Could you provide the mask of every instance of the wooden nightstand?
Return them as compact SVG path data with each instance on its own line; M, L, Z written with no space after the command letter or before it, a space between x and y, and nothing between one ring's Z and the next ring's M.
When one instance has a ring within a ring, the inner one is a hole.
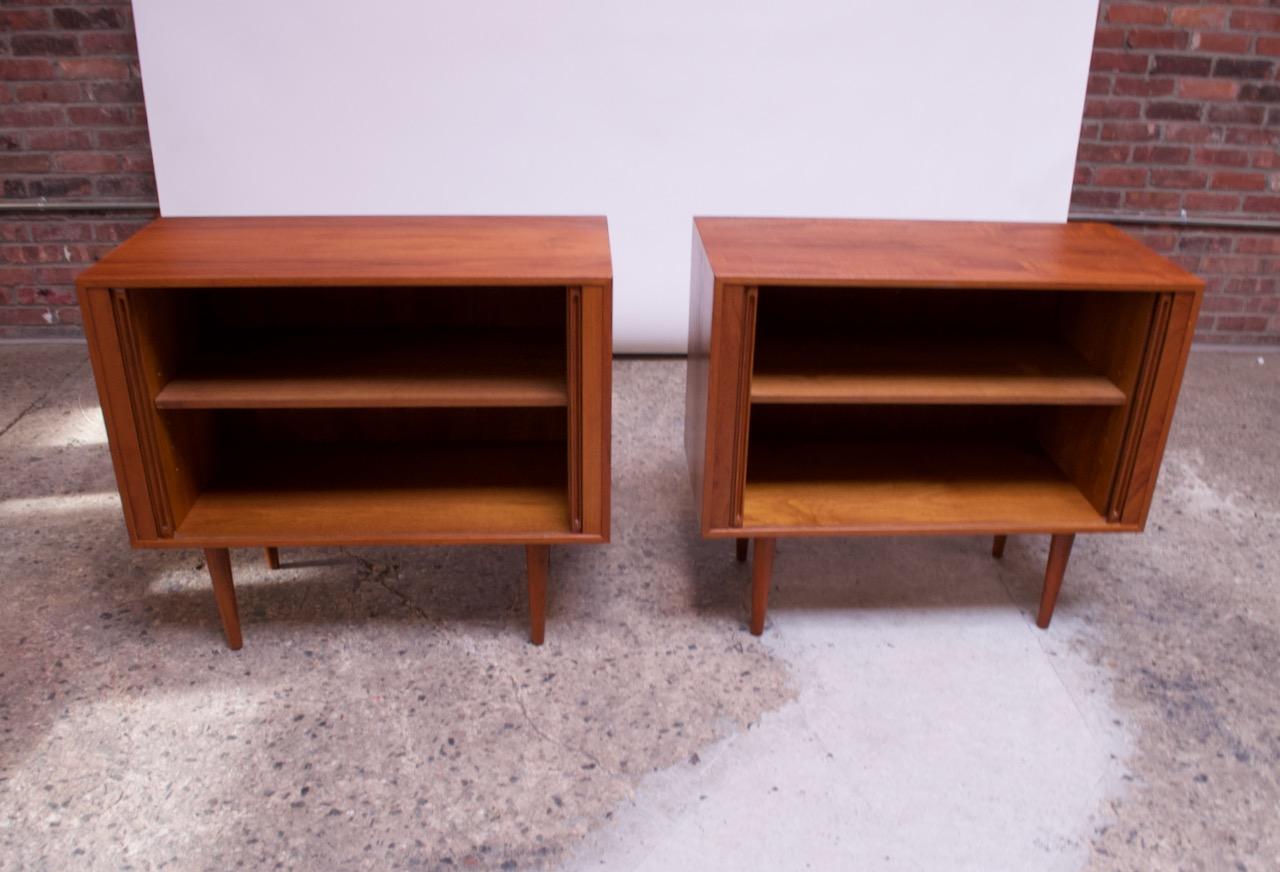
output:
M229 646L242 644L227 549L266 546L269 565L278 566L278 546L522 544L527 548L532 641L543 641L549 544L608 542L610 465L611 273L607 225L603 218L233 218L156 220L78 278L79 297L131 542L135 547L204 549Z
M1201 299L1203 283L1110 226L881 221L701 218L695 221L685 444L703 537L737 538L739 560L754 538L751 631L762 633L775 543L778 537L908 534L993 534L997 558L1011 532L1053 536L1037 625L1048 627L1074 536L1083 532L1137 532L1144 527Z

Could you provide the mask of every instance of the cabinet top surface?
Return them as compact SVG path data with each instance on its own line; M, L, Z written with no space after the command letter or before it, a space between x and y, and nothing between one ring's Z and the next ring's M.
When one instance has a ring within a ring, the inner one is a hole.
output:
M1199 291L1203 282L1112 226L1099 223L1036 224L1020 223L815 219L695 218L695 227L716 279L724 283L798 285L1147 291Z
M77 278L79 287L196 287L277 286L601 284L612 280L607 221L602 217L230 217L224 218L161 218L153 221Z

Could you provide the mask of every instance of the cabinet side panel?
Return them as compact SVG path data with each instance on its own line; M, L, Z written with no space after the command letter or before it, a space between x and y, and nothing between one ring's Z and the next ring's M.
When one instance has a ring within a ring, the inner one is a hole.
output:
M740 354L736 376L737 396L733 418L735 427L733 453L733 472L731 496L731 509L734 526L741 526L743 522L743 505L746 483L751 404L751 381L753 370L759 293L757 286L746 287L742 318Z
M1113 407L1069 406L1047 409L1042 417L1041 442L1046 451L1086 496L1099 513L1107 514L1116 477L1120 472L1122 451L1128 422L1139 406L1137 387L1146 348L1151 339L1155 295L1146 293L1074 294L1063 301L1062 334L1081 355L1125 393L1125 404Z
M703 530L741 525L738 517L745 460L745 436L750 370L750 322L752 311L747 288L739 284L717 287L714 297L708 376L708 390L704 474Z
M1152 382L1151 397L1142 426L1136 460L1125 491L1121 521L1127 524L1145 525L1186 364L1202 297L1201 293L1172 293L1171 310L1157 370Z
M599 315L601 326L601 370L602 374L601 391L601 431L600 438L602 459L600 473L601 488L600 533L606 542L610 539L611 528L612 468L612 383L613 353L613 310L612 281L601 286L601 302Z
M611 286L584 286L581 291L582 354L581 389L583 532L601 535L607 541L610 527L611 385L612 349Z
M568 391L568 451L568 489L571 523L571 530L581 533L583 524L582 479L583 466L582 449L582 324L581 302L582 289L578 287L568 287L566 293L566 380Z
M108 442L127 527L133 544L157 538L157 527L146 482L146 474L130 397L126 371L116 324L110 289L90 288L78 291L90 357L108 436Z
M157 512L160 535L169 537L184 518L212 473L215 460L214 413L204 410L159 411L152 400L176 373L182 347L197 337L199 327L181 293L165 290L133 290L128 292L128 312L133 338L133 350L137 365L134 382L135 402L141 434L150 437L154 446L155 463L152 478L164 493L165 512Z
M685 428L685 446L696 514L704 531L707 527L704 517L704 486L707 443L707 424L712 311L715 293L714 278L696 227L693 233L686 385Z

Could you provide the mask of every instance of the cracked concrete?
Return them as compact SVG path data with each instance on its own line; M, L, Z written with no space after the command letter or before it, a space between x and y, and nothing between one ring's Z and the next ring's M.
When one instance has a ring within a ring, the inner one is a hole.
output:
M30 411L38 406L69 377L87 365L82 348L78 344L71 347L81 352L69 351L63 343L35 344L18 343L8 346L6 352L0 352L0 359L7 365L0 373L4 389L0 396L0 437L4 436L14 424Z
M1004 562L991 561L980 539L819 540L780 546L769 631L762 642L745 633L746 568L732 560L732 545L696 541L682 449L683 361L622 360L615 365L614 544L553 550L546 646L526 644L523 548L283 550L281 571L266 571L260 551L234 552L246 648L226 651L199 553L129 551L83 347L0 344L0 629L0 868L693 868L949 868L1260 869L1280 867L1280 685L1271 666L1280 656L1280 589L1273 583L1280 550L1280 361L1217 353L1194 354L1147 534L1078 539L1052 632L1030 628L1046 544L1037 537L1011 538Z

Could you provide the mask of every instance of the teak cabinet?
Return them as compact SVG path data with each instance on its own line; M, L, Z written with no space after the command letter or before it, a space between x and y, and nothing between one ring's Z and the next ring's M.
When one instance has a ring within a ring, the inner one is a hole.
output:
M241 642L228 548L263 546L274 569L280 546L518 544L527 546L532 641L542 642L550 544L609 541L611 322L611 270L607 227L604 218L219 218L156 220L78 278L79 297L129 534L134 547L204 549L228 643L237 649Z
M1108 225L700 218L695 220L686 416L686 446L703 537L736 538L740 560L755 539L750 630L761 634L777 537L903 534L992 534L997 558L1008 534L1051 534L1051 549L1037 624L1047 628L1075 533L1137 531L1144 527L1201 298L1202 282Z

